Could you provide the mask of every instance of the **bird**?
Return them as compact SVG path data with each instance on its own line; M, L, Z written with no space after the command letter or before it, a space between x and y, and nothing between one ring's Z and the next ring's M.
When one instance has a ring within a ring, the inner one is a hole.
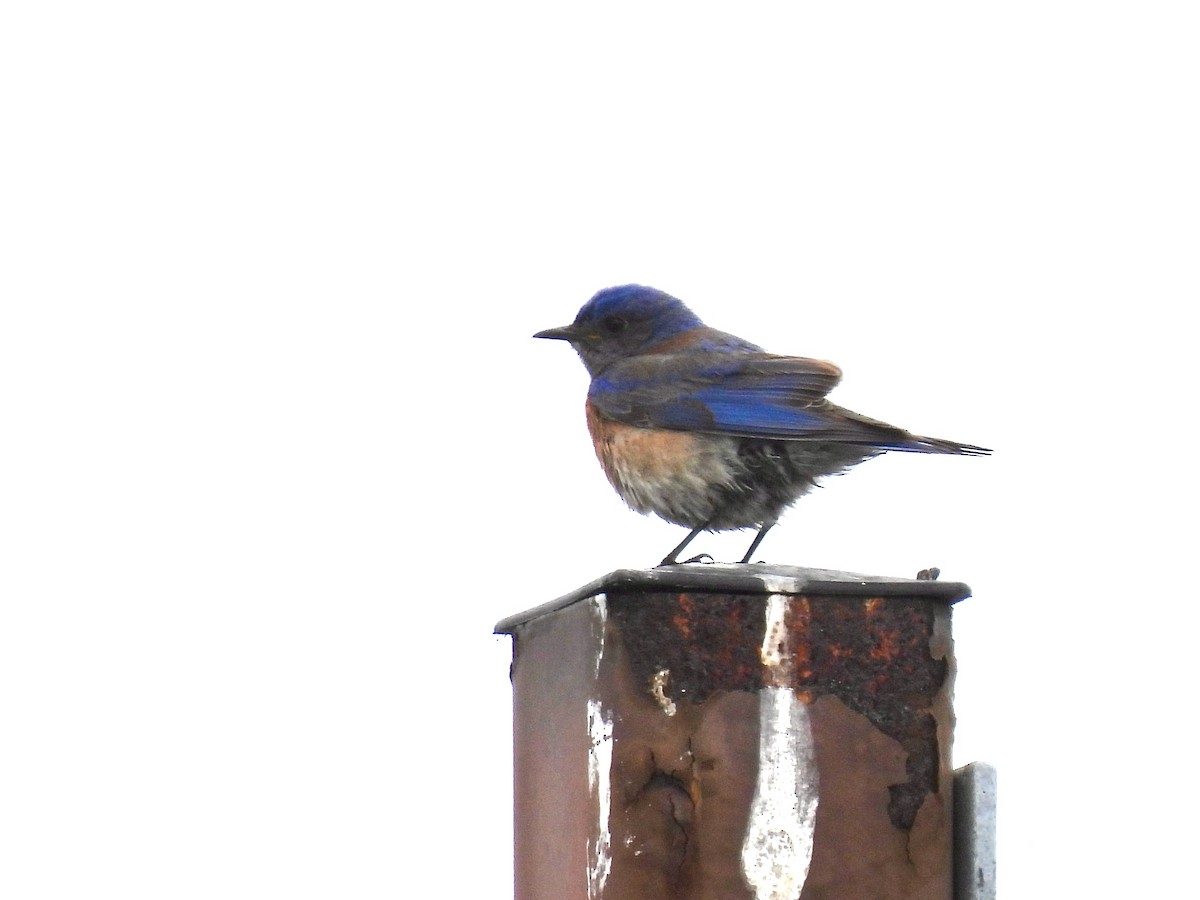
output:
M781 514L825 476L837 474L886 451L978 456L992 453L988 448L919 435L832 404L825 396L840 382L841 369L825 360L771 354L748 340L708 327L681 299L649 286L629 284L601 289L582 306L571 324L539 331L533 338L567 341L579 355L591 379L585 405L586 421L599 462L612 487L630 508L691 530L658 565L677 565L679 555L699 533L758 528L741 562L747 564ZM684 562L711 559L705 553Z

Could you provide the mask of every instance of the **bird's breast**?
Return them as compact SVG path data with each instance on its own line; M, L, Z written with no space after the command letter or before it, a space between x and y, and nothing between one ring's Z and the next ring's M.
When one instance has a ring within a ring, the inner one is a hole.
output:
M654 513L676 524L694 527L710 519L715 509L715 492L731 481L730 459L737 457L733 441L726 438L680 431L632 426L606 418L589 401L586 406L587 422L597 457L610 483L630 507L641 513Z

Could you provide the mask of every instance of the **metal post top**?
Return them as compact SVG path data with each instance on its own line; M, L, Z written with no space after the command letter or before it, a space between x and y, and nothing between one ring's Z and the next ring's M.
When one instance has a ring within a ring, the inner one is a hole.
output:
M686 591L699 593L824 595L874 597L902 597L926 598L951 605L971 595L970 588L965 583L887 577L784 565L764 564L689 563L648 569L617 569L557 599L500 620L493 631L498 634L512 634L519 626L599 594L614 592Z

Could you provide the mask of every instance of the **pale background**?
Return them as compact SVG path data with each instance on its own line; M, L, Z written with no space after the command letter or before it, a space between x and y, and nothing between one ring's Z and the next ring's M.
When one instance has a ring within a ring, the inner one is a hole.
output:
M619 567L652 565L682 533L623 509L593 460L582 417L585 371L565 346L529 340L535 330L566 323L598 287L638 280L680 295L711 323L783 352L829 358L846 369L837 402L921 432L995 447L990 460L887 456L800 503L761 548L770 561L908 577L931 563L976 591L954 614L959 658L957 764L982 758L1000 768L1000 883L1005 897L1177 897L1194 888L1195 502L1195 311L1200 207L1197 24L1194 4L1077 2L670 5L282 3L13 3L0 12L0 291L0 603L0 894L6 898L510 897L509 640L491 636L493 622ZM720 559L738 558L748 534L698 540Z

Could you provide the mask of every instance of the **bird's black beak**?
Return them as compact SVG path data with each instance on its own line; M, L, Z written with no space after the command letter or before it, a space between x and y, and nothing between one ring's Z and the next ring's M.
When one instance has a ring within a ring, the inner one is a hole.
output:
M571 341L575 340L577 333L573 325L569 325L543 330L533 335L534 338L539 338Z

